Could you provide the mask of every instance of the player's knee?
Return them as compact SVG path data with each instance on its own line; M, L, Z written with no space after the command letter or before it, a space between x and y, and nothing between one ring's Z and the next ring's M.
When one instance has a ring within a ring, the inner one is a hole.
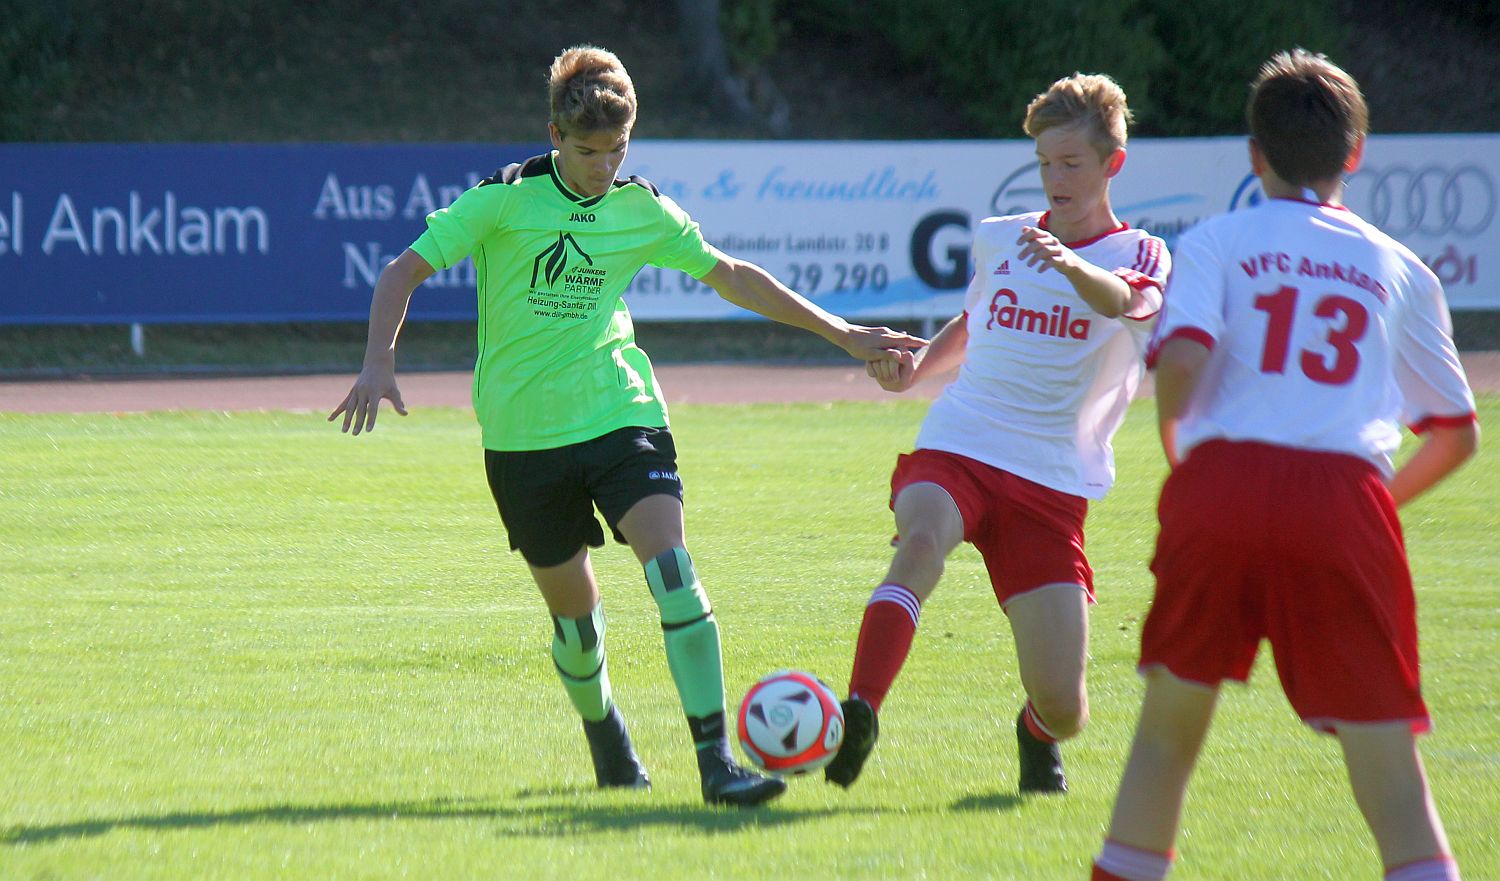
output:
M602 672L605 660L604 639L604 619L601 606L597 606L590 614L575 618L563 616L553 616L554 632L552 655L559 673L572 680L585 681L595 678Z
M936 532L924 529L915 529L910 531L903 531L898 540L895 563L901 566L939 576L943 571L947 549L943 545Z
M659 609L664 627L684 627L712 617L712 611L705 592L696 574L691 557L684 548L671 548L646 563L644 568L648 585Z
M1087 724L1089 715L1086 697L1075 689L1043 690L1038 694L1031 695L1032 705L1050 733L1059 740L1070 738L1080 733Z

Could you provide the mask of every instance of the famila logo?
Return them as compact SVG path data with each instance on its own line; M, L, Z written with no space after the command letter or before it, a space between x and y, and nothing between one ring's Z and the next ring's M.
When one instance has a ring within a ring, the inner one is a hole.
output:
M1007 288L1002 288L995 293L989 308L990 318L986 325L987 330L999 327L1017 331L1053 337L1080 340L1088 340L1091 323L1088 318L1073 318L1070 307L1063 305L1054 305L1049 312L1020 308L1015 292Z
M539 276L545 278L546 286L550 289L580 259L589 266L593 265L592 259L578 244L572 235L560 232L557 241L537 255L534 262L531 284L532 289L537 289Z

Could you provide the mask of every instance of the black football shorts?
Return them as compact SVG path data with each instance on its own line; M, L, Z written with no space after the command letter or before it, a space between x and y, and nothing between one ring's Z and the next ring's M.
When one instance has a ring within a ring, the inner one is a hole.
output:
M530 565L540 567L558 566L572 558L582 546L602 547L604 535L593 513L596 506L618 542L625 543L617 524L635 503L648 496L664 494L683 499L682 485L677 473L675 445L667 428L626 427L584 442L561 447L534 451L484 451L488 481L513 551L518 549Z

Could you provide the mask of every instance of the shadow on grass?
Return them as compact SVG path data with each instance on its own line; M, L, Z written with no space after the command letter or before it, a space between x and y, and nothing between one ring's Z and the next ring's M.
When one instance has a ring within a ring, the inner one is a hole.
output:
M770 828L847 813L833 809L783 810L771 806L752 809L715 808L687 804L650 806L629 804L531 804L519 807L468 799L437 799L433 800L334 805L279 805L224 811L188 811L29 826L20 824L0 832L0 845L17 846L96 837L120 830L188 830L230 825L279 824L292 825L345 820L501 820L501 835L552 837L591 832L656 827L694 828L706 832L733 831L748 827ZM522 798L553 797L575 798L593 790L551 789L519 793Z
M951 810L958 812L999 811L1013 810L1026 800L1022 797L1013 793L973 794L956 801L951 805Z

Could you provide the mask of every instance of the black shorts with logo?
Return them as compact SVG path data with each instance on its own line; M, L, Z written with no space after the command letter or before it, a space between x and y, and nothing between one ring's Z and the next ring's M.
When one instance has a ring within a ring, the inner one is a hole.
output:
M573 557L582 546L601 547L604 543L603 533L593 513L596 505L618 542L626 543L618 528L619 521L635 503L648 496L664 494L682 499L682 485L677 473L675 446L668 428L628 427L573 445L534 451L484 451L488 481L513 550L519 550L530 565L541 567L560 565Z

